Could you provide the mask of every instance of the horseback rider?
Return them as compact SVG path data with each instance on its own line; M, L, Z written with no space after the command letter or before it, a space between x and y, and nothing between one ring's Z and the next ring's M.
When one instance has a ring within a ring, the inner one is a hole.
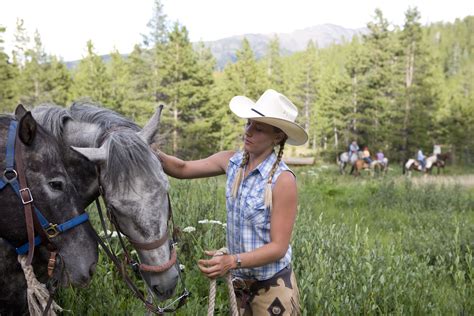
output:
M364 146L363 151L362 159L367 163L370 165L372 163L372 159L371 159L369 150L367 146Z
M422 166L422 170L426 169L425 168L426 162L426 157L423 153L422 149L420 147L417 154L417 160L421 165Z
M384 154L382 150L379 150L376 154L376 160L383 165L385 165L384 159L384 157L385 159Z
M359 147L356 141L357 140L353 140L349 146L349 150L348 153L349 157L349 161L351 161L352 155L357 155L359 150Z

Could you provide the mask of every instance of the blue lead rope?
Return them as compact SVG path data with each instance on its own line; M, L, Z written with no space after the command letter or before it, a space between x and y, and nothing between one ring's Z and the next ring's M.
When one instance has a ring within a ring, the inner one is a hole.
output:
M7 142L6 153L6 167L3 175L0 175L0 191L9 184L21 200L20 187L17 177L17 174L14 168L15 149L16 129L19 122L12 120L9 125ZM41 225L48 236L53 237L77 226L85 222L89 219L89 215L86 213L79 215L59 225L50 223L34 205L35 213L39 220ZM22 255L28 253L29 248L29 244L28 242L23 245L14 249L16 249L17 254ZM43 241L39 235L35 237L35 246L38 246ZM7 177L7 174L14 175L10 178Z

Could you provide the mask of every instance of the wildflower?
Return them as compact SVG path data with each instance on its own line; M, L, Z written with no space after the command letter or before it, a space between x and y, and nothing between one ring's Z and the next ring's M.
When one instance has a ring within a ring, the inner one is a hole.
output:
M209 223L209 220L207 219L203 219L205 220L199 220L198 223L201 224L205 224Z
M107 230L105 234L108 236L110 236L111 233L113 233L109 230ZM101 231L99 235L102 237L104 236L104 231Z
M181 264L179 264L179 267L180 271L184 271L185 269L185 265Z
M221 222L217 220L210 220L209 223L213 224L217 224L222 225L222 222Z
M196 228L191 226L187 226L189 227L186 227L182 230L184 231L182 232L189 233L196 231Z

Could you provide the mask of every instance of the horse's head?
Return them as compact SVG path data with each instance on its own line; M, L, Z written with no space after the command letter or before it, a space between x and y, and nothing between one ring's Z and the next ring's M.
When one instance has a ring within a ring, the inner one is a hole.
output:
M140 132L129 128L115 127L105 131L102 135L99 148L93 147L72 147L97 165L100 170L100 182L104 192L105 199L122 232L127 236L136 249L143 267L141 272L147 284L155 293L159 299L163 300L170 297L173 293L178 281L178 274L177 265L171 261L175 255L168 238L168 218L170 214L168 195L168 180L157 157L149 147L156 132L159 115L158 111ZM162 244L156 241L163 240Z
M33 108L32 113L36 121L52 134L59 143L64 159L66 170L71 177L75 187L79 195L79 202L84 209L94 201L99 195L96 167L94 163L90 162L87 158L73 150L68 146L71 144L78 146L88 146L92 140L96 139L101 131L95 124L76 122L72 117L69 111L65 108L54 105L42 105Z
M79 208L77 193L65 168L61 151L59 146L55 139L35 121L30 112L19 106L16 111L17 129L18 136L16 140L20 144L15 153L21 152L27 184L33 199L33 204L49 223L60 225L85 213ZM91 233L91 225L87 221L49 239L57 248L59 259L56 263L55 273L63 285L71 284L83 286L88 283L95 269L98 257L97 244ZM0 208L2 216L0 217L1 237L18 247L27 242L27 233L23 208L18 196L9 188L4 188L0 192L2 202ZM7 129L13 117L1 117L0 145L0 161L5 161ZM18 168L18 162L15 162L15 168Z

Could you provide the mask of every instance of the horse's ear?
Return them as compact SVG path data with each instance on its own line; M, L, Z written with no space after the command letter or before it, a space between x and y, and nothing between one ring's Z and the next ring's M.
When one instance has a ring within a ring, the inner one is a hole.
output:
M75 151L87 158L90 161L96 163L101 163L106 161L107 157L107 152L104 147L96 148L87 148L77 147L71 146L70 148Z
M22 104L18 104L15 110L15 116L18 121L28 112Z
M154 142L154 138L158 131L159 127L161 113L163 108L163 104L160 104L153 115L148 122L138 134L146 143L150 145L150 144Z
M32 115L31 112L28 111L20 118L18 134L21 141L26 145L31 145L35 137L37 128L37 124Z

